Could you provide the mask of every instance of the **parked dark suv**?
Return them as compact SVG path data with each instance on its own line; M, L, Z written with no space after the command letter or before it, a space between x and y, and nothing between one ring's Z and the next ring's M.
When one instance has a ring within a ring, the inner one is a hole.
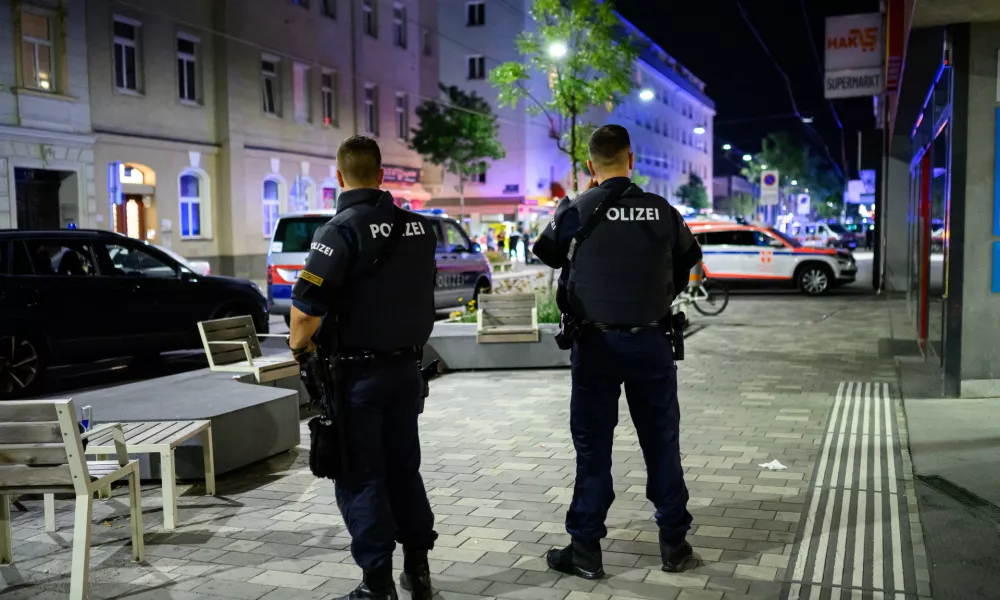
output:
M31 394L41 387L47 367L125 356L153 357L165 351L199 348L201 344L197 326L198 321L228 316L251 315L259 333L268 332L268 313L265 299L259 287L250 281L216 276L203 276L149 244L107 231L79 230L33 231L24 230L0 230L0 398Z

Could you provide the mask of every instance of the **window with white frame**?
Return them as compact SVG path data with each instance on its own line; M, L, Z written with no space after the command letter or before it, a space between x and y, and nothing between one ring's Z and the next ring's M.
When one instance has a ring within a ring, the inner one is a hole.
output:
M275 58L270 58L266 57L261 59L262 106L264 113L278 116L280 113L279 60Z
M481 26L485 26L485 2L481 0L469 2L466 4L467 10L467 27Z
M473 55L467 57L467 76L469 80L482 80L486 78L485 63L485 57L481 55Z
M22 78L21 85L25 87L44 91L55 92L57 84L55 57L55 42L57 33L56 18L22 10L20 27L21 43Z
M336 205L337 189L336 185L332 183L324 183L321 192L320 204L319 209L331 210L335 209Z
M114 44L114 67L116 88L121 91L139 92L141 71L139 52L140 22L120 16L115 16L113 24Z
M408 95L404 93L397 93L396 98L396 107L395 105L396 115L397 139L404 141L408 140L409 132L409 106Z
M310 101L310 67L304 64L298 63L293 64L293 92L294 114L295 120L302 123L306 123L311 120Z
M292 185L289 195L289 212L304 212L310 210L313 206L313 184L311 180L300 175L298 175Z
M200 102L199 94L200 88L198 77L198 61L197 57L198 43L197 38L181 34L177 39L177 56L178 90L179 98L182 102L196 104Z
M401 48L407 48L407 12L406 7L396 2L393 7L393 37L394 45Z
M179 180L180 188L180 232L182 238L198 238L202 237L201 203L202 199L201 190L201 180L198 175L189 172L181 175Z
M362 0L362 24L364 33L373 37L378 37L377 30L377 8L375 4L375 0Z
M265 238L270 238L274 231L280 212L280 188L279 181L273 178L269 178L264 181L262 190L263 230L263 234Z
M337 18L337 0L322 0L321 10L323 15L330 18Z
M326 71L321 74L321 99L323 115L323 124L327 126L338 126L338 122L337 118L338 112L337 98L338 90L338 81L335 73L331 71Z
M379 132L378 103L378 86L371 84L366 84L364 92L364 107L365 133L370 135L377 136Z

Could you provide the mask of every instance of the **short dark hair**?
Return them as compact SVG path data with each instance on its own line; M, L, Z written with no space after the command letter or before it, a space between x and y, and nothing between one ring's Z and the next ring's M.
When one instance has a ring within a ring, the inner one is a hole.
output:
M380 150L376 141L369 137L356 135L347 138L340 145L337 152L337 168L348 183L360 187L378 187L378 172L382 167L382 159Z
M597 165L607 167L626 161L628 154L631 150L630 137L626 127L612 124L603 126L595 130L589 138L589 151L591 160Z

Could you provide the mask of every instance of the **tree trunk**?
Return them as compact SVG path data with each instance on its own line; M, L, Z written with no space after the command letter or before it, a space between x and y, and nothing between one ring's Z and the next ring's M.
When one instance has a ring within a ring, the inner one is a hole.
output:
M575 110L571 115L570 149L571 165L572 172L571 173L572 190L575 197L579 193L578 186L578 166L577 157L575 153L576 149L576 134L577 136L576 126L577 116Z
M460 196L460 205L459 222L464 230L468 233L468 229L466 226L464 217L465 215L465 200L464 191L466 179L466 175L460 175L458 188Z

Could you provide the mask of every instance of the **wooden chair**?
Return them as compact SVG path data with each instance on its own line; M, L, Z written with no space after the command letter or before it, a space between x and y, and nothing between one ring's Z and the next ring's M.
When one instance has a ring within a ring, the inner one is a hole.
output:
M248 316L235 317L199 322L198 327L211 371L247 374L253 373L258 383L267 383L287 377L297 376L299 372L299 364L288 355L263 357L258 337L285 337L279 334L257 334L252 317Z
M54 523L54 506L50 499L53 493L75 493L76 497L70 592L70 600L83 600L87 598L89 585L89 566L94 493L127 476L129 487L133 560L138 562L144 560L144 549L140 486L138 461L128 459L121 424L108 424L81 435L72 399L0 402L0 564L13 563L13 552L10 507L11 496L25 494L46 494L45 521ZM82 440L109 430L114 438L117 460L88 462L85 458Z
M540 342L540 335L537 322L536 298L534 293L520 293L516 294L480 294L477 318L477 343L499 343Z

